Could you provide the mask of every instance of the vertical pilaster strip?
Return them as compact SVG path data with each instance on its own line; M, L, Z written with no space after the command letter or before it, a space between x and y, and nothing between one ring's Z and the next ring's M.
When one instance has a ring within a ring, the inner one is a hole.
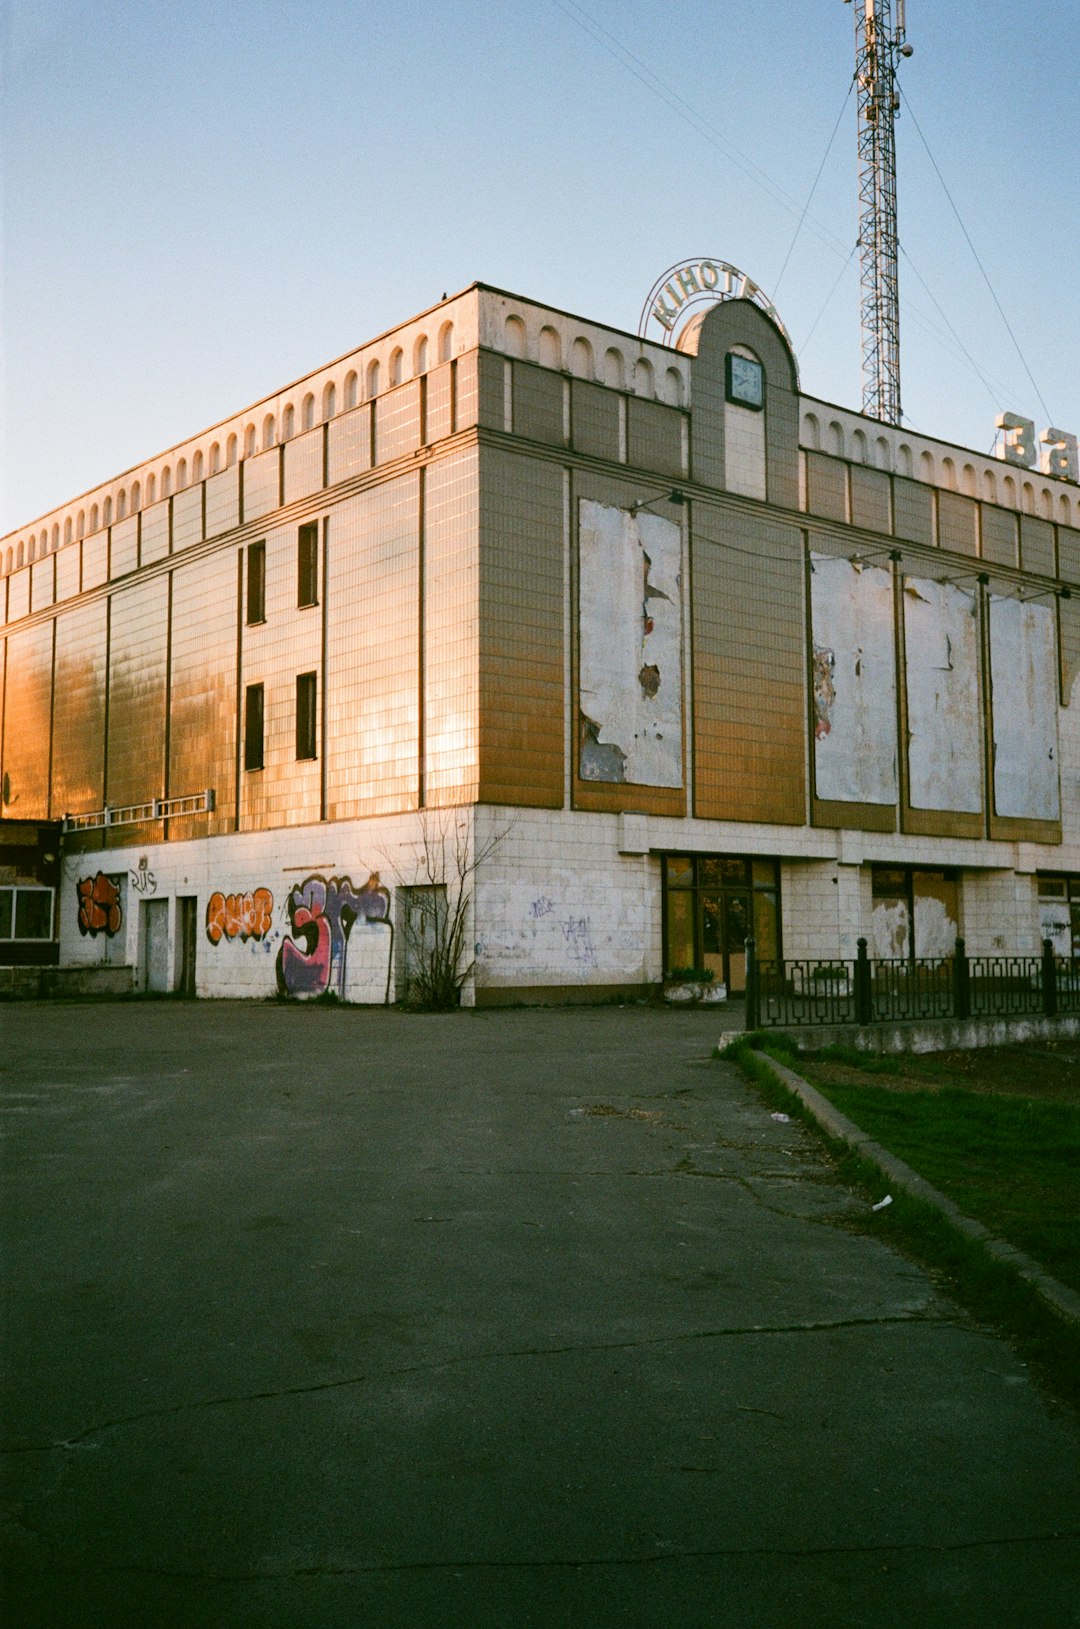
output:
M113 596L109 594L106 600L106 620L104 676L103 744L102 789L103 808L107 811L109 799L108 772L109 752L111 677L111 619ZM108 847L108 824L105 825L103 847Z
M242 756L243 752L243 726L242 649L244 602L244 551L242 546L237 554L237 617L235 729L235 760L234 813L233 828L236 832L240 829Z
M322 527L321 593L321 676L319 706L320 802L320 821L326 821L328 817L328 722L329 718L328 633L329 618L328 595L329 574L328 567L329 516L323 516Z
M57 640L57 623L58 619L55 615L52 619L52 642L50 664L50 699L47 792L47 805L46 812L48 820L53 818L53 770L55 726L56 670Z
M574 614L575 593L574 588L572 535L573 506L572 473L566 465L562 468L563 496L563 531L562 544L563 566L563 715L563 807L570 810L573 800L574 748L574 725L577 715L574 681L573 658L575 621Z
M417 781L418 809L426 808L427 752L426 725L426 665L427 659L425 629L426 611L425 537L426 481L426 467L422 466L418 472L418 568L417 572L418 592L418 748Z
M170 570L167 575L167 611L166 634L165 684L164 753L162 772L162 797L167 800L170 794L171 731L173 616L174 571ZM169 821L162 820L162 840L169 840Z

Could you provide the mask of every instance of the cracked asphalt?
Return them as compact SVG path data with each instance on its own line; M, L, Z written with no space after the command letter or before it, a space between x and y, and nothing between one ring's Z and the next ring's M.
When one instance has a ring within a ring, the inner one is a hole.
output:
M806 1132L775 1120L731 1066L711 1061L716 1015L615 1007L424 1017L377 1010L167 1003L10 1005L2 1010L4 1622L13 1629L512 1629L529 1625L929 1627L1080 1625L1080 1422L1043 1397L1008 1346L974 1324L888 1243L888 1220L842 1190Z

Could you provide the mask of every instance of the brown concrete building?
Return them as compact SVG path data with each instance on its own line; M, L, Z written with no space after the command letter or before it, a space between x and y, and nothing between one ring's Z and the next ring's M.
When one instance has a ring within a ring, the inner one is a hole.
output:
M723 299L697 315L672 348L479 284L0 541L3 816L64 825L55 911L62 965L130 966L135 985L225 995L285 993L381 1000L408 976L402 926L456 879L428 864L440 842L486 856L472 881L467 1001L586 997L653 987L673 965L706 965L737 991L750 930L764 955L849 959L861 935L878 955L947 954L960 930L972 952L1032 951L1046 934L1071 955L1073 892L1080 945L1080 736L1071 702L1080 644L1080 489L1073 483L910 434L804 396L785 336L752 300Z

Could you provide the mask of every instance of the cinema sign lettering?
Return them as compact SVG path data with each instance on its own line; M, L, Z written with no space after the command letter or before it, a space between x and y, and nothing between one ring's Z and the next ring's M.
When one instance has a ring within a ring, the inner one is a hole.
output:
M1080 481L1080 463L1077 435L1052 427L1044 430L1038 439L1042 446L1041 473L1053 478L1075 482ZM995 423L998 429L1004 432L1002 442L997 451L997 457L1018 467L1032 468L1036 465L1037 452L1034 422L1021 415L1011 412L998 413Z
M788 337L778 313L759 287L744 271L719 258L692 258L678 263L663 273L653 285L642 309L638 332L644 339L650 322L658 324L664 335L664 343L671 343L675 329L691 307L709 301L732 299L749 299L766 313L784 335Z

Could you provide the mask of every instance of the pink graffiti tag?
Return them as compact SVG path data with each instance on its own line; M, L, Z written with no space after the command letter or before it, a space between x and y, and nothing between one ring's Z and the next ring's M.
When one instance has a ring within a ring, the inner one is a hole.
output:
M243 943L250 939L262 940L271 929L273 918L273 893L265 888L257 888L253 893L225 895L216 891L208 900L206 914L206 933L211 943L217 945L223 938L232 939L239 938Z
M122 914L118 884L115 879L99 872L95 876L78 880L76 886L78 901L78 926L81 934L95 936L102 933L111 938L119 931L122 921Z
M356 920L389 925L390 894L380 883L378 874L374 872L358 891L347 876L328 879L314 875L292 888L286 902L293 937L285 936L278 957L278 983L282 993L300 997L327 993L333 980L342 999L345 993L348 940Z

